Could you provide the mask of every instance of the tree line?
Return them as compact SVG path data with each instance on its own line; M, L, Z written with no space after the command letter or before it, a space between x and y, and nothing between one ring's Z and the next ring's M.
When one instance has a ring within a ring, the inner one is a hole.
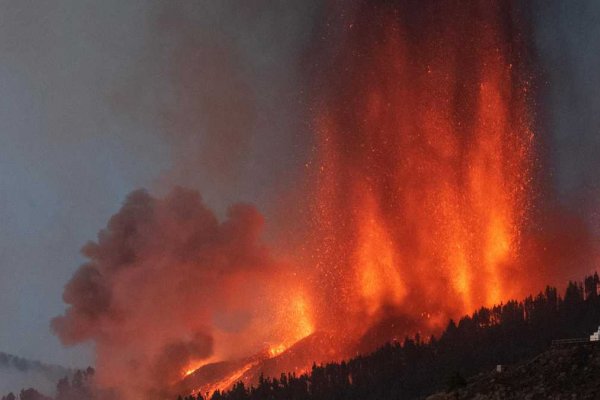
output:
M66 376L58 381L56 388L56 394L54 398L48 397L40 393L36 390L32 388L21 390L18 396L11 392L0 399L3 400L91 400L96 398L95 391L93 385L93 380L95 372L93 368L90 367L83 371L79 370L74 373L70 379Z

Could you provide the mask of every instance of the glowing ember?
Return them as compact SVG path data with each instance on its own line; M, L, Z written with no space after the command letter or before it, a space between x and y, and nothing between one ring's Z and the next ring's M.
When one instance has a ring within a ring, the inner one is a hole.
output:
M268 352L270 357L274 357L282 353L286 350L286 346L283 344L278 344L280 345L271 346L269 347Z
M184 378L192 374L204 366L210 364L210 361L206 360L205 361L199 362L195 362L188 365L183 372L182 375Z
M183 375L184 377L190 375L194 372L200 367L198 366L199 367L193 366L195 367L190 367L190 368L185 370Z

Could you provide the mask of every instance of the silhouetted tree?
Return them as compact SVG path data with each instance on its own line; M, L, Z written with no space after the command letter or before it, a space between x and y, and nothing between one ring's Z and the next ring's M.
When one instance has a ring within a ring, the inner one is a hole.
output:
M48 397L41 394L34 389L30 388L25 390L21 390L19 397L20 400L52 400L52 399Z

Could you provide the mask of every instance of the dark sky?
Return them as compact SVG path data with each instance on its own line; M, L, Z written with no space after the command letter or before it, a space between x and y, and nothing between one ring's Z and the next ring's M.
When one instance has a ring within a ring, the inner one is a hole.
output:
M209 204L219 211L235 200L255 201L260 207L282 187L293 183L295 171L307 153L305 99L306 76L303 71L322 6L321 1L231 1L227 0L188 2L89 0L33 1L0 1L0 328L0 351L67 365L84 365L92 362L90 348L64 349L49 330L48 319L63 312L62 287L83 260L78 249L94 236L131 190L143 186L160 193L175 183L199 188ZM590 215L590 222L597 222L598 179L600 175L600 74L600 4L593 0L535 2L534 32L541 65L545 132L550 138L554 177L563 203Z

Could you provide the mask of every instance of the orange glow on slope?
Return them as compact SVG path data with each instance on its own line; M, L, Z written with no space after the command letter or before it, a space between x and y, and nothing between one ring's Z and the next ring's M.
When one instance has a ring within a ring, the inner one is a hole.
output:
M213 361L209 360L204 360L200 362L194 362L185 367L184 372L183 370L182 377L184 378L192 374L197 370Z
M288 307L284 311L287 315L287 326L292 329L286 335L282 335L282 342L268 346L267 353L271 358L279 355L286 351L291 345L312 334L315 330L311 315L311 310L308 302L305 296L301 294L297 294L296 296L292 297L289 303L284 303Z
M201 388L202 392L226 389L238 380L250 369L266 359L276 357L284 352L291 346L302 339L312 334L315 330L310 302L307 296L300 288L296 288L288 283L282 282L279 288L274 291L275 301L269 302L271 315L271 319L263 321L256 333L262 335L262 331L275 331L270 334L273 339L272 343L266 342L266 348L256 350L257 354L253 355L252 361L245 362L244 366L236 369L225 378ZM204 366L224 360L216 355L211 358L189 364L180 372L183 378L188 377ZM233 342L237 337L230 337Z
M232 372L226 377L218 381L212 383L204 387L196 389L190 392L193 396L199 393L203 394L208 393L210 397L214 392L219 391L224 391L229 389L236 383L242 379L244 375L252 368L256 366L259 362L258 359L257 361L253 361L246 364ZM246 384L249 382L245 382Z
M277 345L271 346L270 346L268 350L268 353L270 357L274 357L282 353L286 350L286 346L282 344Z

